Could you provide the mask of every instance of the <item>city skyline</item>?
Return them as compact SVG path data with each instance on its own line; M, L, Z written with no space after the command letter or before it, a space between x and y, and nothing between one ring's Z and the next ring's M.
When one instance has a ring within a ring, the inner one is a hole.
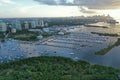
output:
M63 17L76 16L80 16L84 15L85 16L98 15L103 14L108 15L108 14L116 19L120 19L119 15L120 11L120 5L119 7L120 1L118 0L99 0L101 1L95 0L23 0L25 1L17 0L0 0L0 18L5 18L9 17L7 18L18 17Z

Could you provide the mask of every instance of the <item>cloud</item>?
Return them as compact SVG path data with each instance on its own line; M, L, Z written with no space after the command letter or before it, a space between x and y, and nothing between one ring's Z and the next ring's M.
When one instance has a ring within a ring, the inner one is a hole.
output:
M120 0L74 0L74 4L80 5L81 6L85 6L91 9L111 9L120 8Z
M80 7L80 12L88 14L92 14L97 12L94 10L89 9L86 7L81 7L80 5L79 9Z
M2 3L7 4L14 4L16 3L12 0L0 0L1 5Z
M73 5L74 5L73 2L74 1L66 0L35 0L33 1L37 1L37 2L49 5L65 5L63 6L70 5L68 6Z
M44 4L51 5L57 5L56 1L54 0L33 0Z
M120 8L120 0L35 0L33 1L37 1L37 2L49 5L58 5L71 6L85 6L91 9L111 9Z

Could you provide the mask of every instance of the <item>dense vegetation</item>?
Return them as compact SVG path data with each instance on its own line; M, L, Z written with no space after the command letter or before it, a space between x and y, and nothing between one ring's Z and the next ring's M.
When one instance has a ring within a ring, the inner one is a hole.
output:
M110 46L108 46L108 47L101 50L97 52L94 53L98 55L103 55L110 51L110 50L116 46L119 46L120 44L120 38L118 38L117 42L114 44Z
M16 40L29 41L37 41L40 40L36 37L40 35L41 35L45 38L53 35L56 35L58 33L54 33L40 32L32 32L27 30L23 30L21 31L17 31L17 33L9 33L8 38L16 39ZM0 35L0 39L4 39L5 37L1 31Z
M36 58L31 58L18 61L7 63L1 64L0 67L0 80L118 80L119 78L120 70L109 67L102 66L98 65L92 65L87 62L83 61L73 61L72 59L60 57L38 57Z
M4 36L2 32L0 32L0 39L3 38L4 38Z
M8 37L11 38L19 40L28 41L37 41L37 39L38 41L37 36L40 34L36 32L32 32L25 30L21 31L16 32L18 33L10 33Z
M43 32L44 33L38 32L31 32L27 30L22 30L24 31L17 31L17 33L11 33L9 34L9 38L12 38L17 40L28 41L37 41L40 40L36 37L40 35L41 35L46 38L47 37L52 36L54 34Z

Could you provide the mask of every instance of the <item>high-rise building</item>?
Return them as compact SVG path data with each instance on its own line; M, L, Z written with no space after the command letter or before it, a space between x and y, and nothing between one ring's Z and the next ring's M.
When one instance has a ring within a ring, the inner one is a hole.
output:
M29 29L29 24L26 20L24 23L24 29Z
M22 27L20 21L16 20L11 23L11 28L15 28L17 30L22 30Z
M44 25L44 21L42 19L41 23L41 27L42 27L46 26Z
M0 32L4 32L7 31L7 26L4 22L0 21Z
M36 28L37 26L36 22L35 21L31 21L31 28Z
M44 24L46 28L47 26L48 28L49 24L47 22Z

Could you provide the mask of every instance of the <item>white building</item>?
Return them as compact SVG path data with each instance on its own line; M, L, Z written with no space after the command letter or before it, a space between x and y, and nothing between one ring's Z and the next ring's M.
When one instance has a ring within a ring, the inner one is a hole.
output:
M43 39L43 37L44 36L40 35L36 37L39 39Z
M12 33L16 33L16 29L14 28L12 28L11 31Z
M43 31L46 32L50 32L49 28L43 28Z
M0 32L4 32L7 31L7 26L4 22L0 21Z
M40 29L29 29L29 31L34 32L44 32Z
M40 26L43 27L45 26L44 23L43 19L40 23L41 23Z
M62 32L58 32L59 35L64 35L66 33Z

